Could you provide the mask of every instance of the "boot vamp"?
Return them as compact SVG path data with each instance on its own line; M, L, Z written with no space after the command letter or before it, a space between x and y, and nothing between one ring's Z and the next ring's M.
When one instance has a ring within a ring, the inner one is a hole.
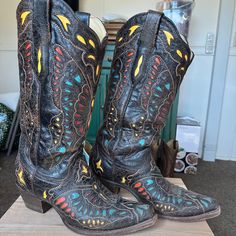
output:
M196 215L199 215L216 210L219 206L215 199L208 197L204 195L189 191L183 188L172 184L167 180L162 177L149 176L145 178L141 179L133 184L133 188L140 194L141 190L146 192L145 198L153 203L153 204L161 216L162 215L172 216L179 217L184 217Z
M128 201L119 197L118 195L114 194L105 187L101 183L96 177L87 163L87 162L82 159L77 162L68 178L63 181L59 186L50 189L42 194L47 197L46 198L54 207L61 216L66 217L65 219L69 225L74 226L79 225L84 228L100 230L111 230L129 227L152 218L154 215L153 207L140 203Z

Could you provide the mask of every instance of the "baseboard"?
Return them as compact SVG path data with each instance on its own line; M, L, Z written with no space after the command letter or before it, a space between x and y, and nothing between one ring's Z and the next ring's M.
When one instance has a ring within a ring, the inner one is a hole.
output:
M216 157L216 160L231 161L236 161L236 157L227 157L219 156L221 157Z

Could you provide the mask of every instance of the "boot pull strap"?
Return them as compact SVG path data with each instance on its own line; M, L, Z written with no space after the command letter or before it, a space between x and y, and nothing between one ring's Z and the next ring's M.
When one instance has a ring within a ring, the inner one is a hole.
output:
M147 49L145 50L147 53L151 53L155 47L158 34L160 26L161 20L164 14L159 12L150 10L147 14L147 16L144 24L143 27L139 41L139 43L141 47L143 46Z
M46 78L48 74L49 54L50 32L50 0L34 0L33 2L34 6L33 7L34 10L33 15L33 37L35 40L35 45L34 61L37 62L36 65L39 78L45 79Z
M90 14L89 13L81 12L77 12L75 13L78 18L79 18L79 20L88 26L90 25Z
M146 19L143 25L141 34L138 41L138 51L136 55L136 59L135 66L133 69L132 74L132 82L135 84L139 82L139 79L145 78L145 77L137 75L136 73L138 66L140 70L139 62L142 54L142 56L144 56L141 68L145 68L145 71L148 63L149 56L153 53L153 52L156 48L156 39L157 39L161 21L163 14L155 11L150 10L147 14ZM137 77L139 78L134 78Z

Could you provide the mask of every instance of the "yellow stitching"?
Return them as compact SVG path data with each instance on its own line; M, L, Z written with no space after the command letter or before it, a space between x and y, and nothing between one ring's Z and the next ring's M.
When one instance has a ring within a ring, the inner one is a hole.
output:
M122 179L121 183L124 184L126 183L126 178L124 177L122 177Z
M26 185L25 181L23 177L23 170L20 170L18 173L19 182L23 185Z
M45 190L43 193L43 199L47 199L47 194Z
M142 65L143 60L143 56L143 55L139 57L141 58L139 58L137 67L135 71L135 75L134 73L135 77L139 74L141 65Z
M24 25L24 23L27 17L31 12L30 11L26 11L21 14L22 25Z
M91 55L90 55L89 54L88 59L92 59L92 60L96 61L95 56Z
M95 44L93 40L89 39L89 44L94 48L96 48Z
M100 71L100 67L101 66L97 65L96 72L96 76L98 76Z
M88 174L88 170L87 167L83 166L82 167L82 173L87 174Z
M130 32L129 36L130 36L141 26L137 25L132 26L129 30Z
M79 40L82 44L86 45L86 41L85 41L84 37L80 36L82 35L77 35L78 42Z
M179 50L176 51L179 57L183 58L183 55L181 51Z
M102 160L101 160L96 163L96 167L97 169L102 171L103 173L104 171L102 167L101 168L102 162Z
M42 68L41 62L42 54L41 49L39 49L38 52L38 72L40 75Z
M71 24L69 20L69 19L62 15L57 15L58 19L60 20L63 25L63 26L68 33L68 25L70 25Z
M171 39L172 40L175 38L173 36L170 32L164 31L163 31L167 39L167 41L170 47L171 43Z

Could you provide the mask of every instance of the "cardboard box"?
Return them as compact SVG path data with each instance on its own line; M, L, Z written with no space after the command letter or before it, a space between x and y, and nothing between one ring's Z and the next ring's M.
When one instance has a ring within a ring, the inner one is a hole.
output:
M197 124L198 125L184 124L178 124L177 126L177 130L176 139L179 143L180 149L177 155L177 158L175 168L175 172L179 173L192 174L196 174L197 172L198 159L200 158L198 154L199 152L200 145L201 131L201 126ZM197 123L196 121L195 124Z
M178 140L181 147L187 152L199 153L200 142L201 132L201 126L180 125L179 125L177 125L177 129L176 140Z

